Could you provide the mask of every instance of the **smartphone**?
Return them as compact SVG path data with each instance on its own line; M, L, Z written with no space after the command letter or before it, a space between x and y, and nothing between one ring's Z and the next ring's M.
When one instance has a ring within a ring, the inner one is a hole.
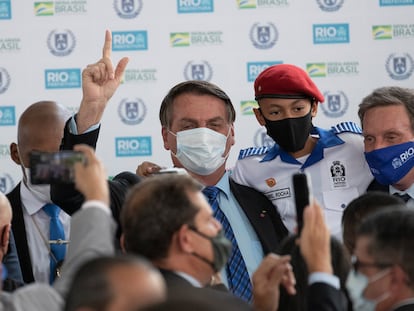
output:
M165 168L161 169L157 172L153 173L156 174L187 174L187 171L183 168L178 168L175 167L171 168Z
M77 162L85 162L85 156L80 152L69 150L64 150L57 152L42 152L34 151L30 153L30 179L32 184L67 184L74 183L74 164Z
M293 175L293 183L295 202L296 211L296 215L298 230L297 232L299 236L303 227L303 212L305 207L310 204L311 198L311 191L310 176L305 173L297 173Z

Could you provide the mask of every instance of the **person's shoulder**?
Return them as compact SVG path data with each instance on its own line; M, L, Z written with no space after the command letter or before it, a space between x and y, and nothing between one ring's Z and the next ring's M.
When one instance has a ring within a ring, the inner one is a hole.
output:
M362 135L362 131L361 127L354 122L350 121L345 121L347 122L341 122L331 127L330 132L331 132L336 135L339 135L347 133L350 134Z
M268 153L269 149L270 148L266 146L263 146L259 147L250 147L245 149L241 149L239 153L238 160L241 160L249 158L253 156L262 156Z

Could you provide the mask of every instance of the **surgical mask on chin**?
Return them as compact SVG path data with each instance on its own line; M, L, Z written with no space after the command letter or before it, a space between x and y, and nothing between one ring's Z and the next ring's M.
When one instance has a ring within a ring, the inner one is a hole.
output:
M354 270L351 270L348 276L346 283L346 287L348 291L353 307L353 311L375 311L377 304L387 298L389 294L385 293L378 298L374 300L370 300L364 297L364 292L369 284L378 280L388 274L390 270L386 269L379 272L370 278Z
M294 118L287 118L282 120L274 121L269 120L263 117L265 121L265 126L267 130L267 135L271 137L282 149L288 152L295 152L299 151L303 149L312 129L312 121L311 110L308 114L302 117Z
M47 203L51 203L50 189L50 185L45 185L43 184L39 185L35 185L31 183L30 178L30 168L27 168L22 165L23 173L23 181L24 183L32 194L41 202Z
M232 250L232 245L231 241L226 238L223 230L220 230L216 236L210 237L204 234L199 231L194 227L190 226L190 229L202 237L209 240L211 243L213 248L213 252L214 256L213 261L211 261L204 257L198 254L193 252L192 255L200 259L205 262L211 266L215 273L219 271L224 267L228 260Z
M172 153L188 171L204 176L212 173L225 163L228 154L224 156L223 155L225 151L228 137L230 133L230 128L227 136L207 128L203 127L182 131L180 131L175 134L170 132L172 135L176 136L177 148L176 154Z
M414 142L408 142L383 148L371 151L365 153L365 158L375 179L381 184L386 185L392 185L396 183L406 176L409 171L414 167Z

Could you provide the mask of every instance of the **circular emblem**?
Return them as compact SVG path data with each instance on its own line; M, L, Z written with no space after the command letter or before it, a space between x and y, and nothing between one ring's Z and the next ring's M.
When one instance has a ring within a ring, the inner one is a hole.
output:
M403 80L408 79L411 75L414 69L414 61L412 57L407 53L399 55L393 52L388 58L386 62L386 69L390 77L395 80Z
M142 0L115 0L113 5L116 12L119 17L125 19L130 19L134 18L138 16L142 8L143 4L142 5Z
M144 119L146 115L147 109L145 103L139 97L134 99L123 99L120 103L118 107L118 113L123 123L130 125L135 125L141 123Z
M10 84L11 78L10 80L10 76L8 72L5 68L1 68L0 66L0 94L5 93L7 90Z
M329 92L329 91L324 93L325 101L325 102L319 105L326 116L333 118L338 118L343 116L346 112L349 106L349 101L345 93L341 91L333 92Z
M76 40L74 35L72 31L67 29L65 30L54 30L49 33L47 40L47 44L50 51L53 55L58 56L66 56L73 52L76 45Z
M331 12L337 11L341 8L344 2L344 0L317 0L318 5L322 11Z
M210 81L212 77L213 73L213 70L210 64L206 61L189 61L186 65L184 69L184 75L186 80L199 80Z
M5 193L7 193L11 191L15 186L13 179L10 174L4 173L0 173L0 192Z
M250 30L250 38L254 46L259 49L268 49L273 47L278 39L278 33L277 29L275 25L271 23L264 23L266 24L258 23L254 23Z
M265 128L264 127L260 127L256 132L254 136L254 143L255 147L260 147L265 146L270 148L271 147L275 144L274 140L270 137L268 136Z

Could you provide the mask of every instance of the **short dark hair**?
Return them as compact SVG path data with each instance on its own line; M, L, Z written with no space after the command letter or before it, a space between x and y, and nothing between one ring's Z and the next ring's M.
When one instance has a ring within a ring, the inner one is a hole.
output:
M359 106L358 115L363 128L363 120L366 113L369 110L376 107L397 106L404 106L407 112L411 124L411 128L414 134L414 89L393 86L389 87L383 87L375 89L371 94L365 97L362 101Z
M161 105L159 113L159 118L162 126L168 128L171 126L171 122L173 107L173 103L176 98L177 97L182 94L209 95L216 97L222 100L225 104L227 112L227 121L234 124L236 115L234 108L230 99L228 95L220 88L216 85L212 83L206 81L192 80L189 81L181 82L173 87L164 98Z
M349 252L352 253L355 247L355 239L358 228L363 220L369 215L377 211L390 207L394 208L405 207L404 201L400 198L392 195L386 192L374 191L369 191L352 200L347 206L342 215L343 241Z
M204 186L189 175L168 174L168 175L153 176L146 179L132 188L128 194L121 213L121 221L123 230L125 247L126 251L136 254L139 254L151 260L163 259L167 256L173 235L185 224L193 224L195 216L199 211L199 207L195 206L189 199L189 193L201 191Z
M96 310L106 310L107 307L115 297L109 277L109 272L113 269L122 266L134 266L139 265L146 269L156 269L145 259L140 257L127 255L118 255L114 256L103 256L92 259L80 267L74 276L65 300L66 301L64 311L74 311L81 307L87 307Z
M357 237L369 237L368 252L378 264L384 264L399 265L405 272L408 276L409 280L408 285L414 289L414 249L413 245L414 229L414 210L409 208L395 209L391 210L387 209L377 212L369 216L361 225L358 230Z

